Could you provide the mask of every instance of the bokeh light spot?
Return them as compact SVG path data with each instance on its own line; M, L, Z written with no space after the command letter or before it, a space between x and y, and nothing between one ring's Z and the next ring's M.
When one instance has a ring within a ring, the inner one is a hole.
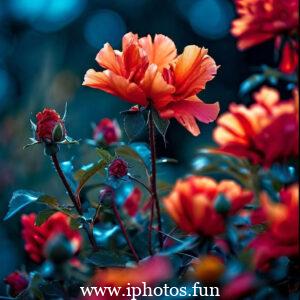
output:
M188 13L188 17L190 24L193 29L197 34L206 38L213 39L218 39L223 37L228 34L232 19L234 18L234 10L232 5L226 0L198 0L191 6Z
M119 14L111 10L104 9L99 11L90 17L86 24L84 32L87 42L92 46L98 49L102 47L104 43L108 42L114 47L118 46L122 37L126 31L126 25L125 23Z

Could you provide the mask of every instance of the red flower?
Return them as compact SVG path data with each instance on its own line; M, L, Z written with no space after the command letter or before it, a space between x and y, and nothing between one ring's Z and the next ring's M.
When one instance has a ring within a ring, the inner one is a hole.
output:
M102 142L107 145L109 145L116 142L120 139L121 133L119 126L117 122L108 118L103 118L94 129L93 137L96 142Z
M9 293L12 297L16 297L28 287L29 281L26 274L23 273L19 271L15 271L7 276L4 280L4 283L8 285L9 287Z
M81 245L82 239L79 231L72 229L69 224L70 220L67 216L62 213L58 212L49 217L47 221L40 226L35 225L36 216L34 213L27 215L22 215L21 220L23 229L22 230L22 236L25 242L25 249L28 253L31 259L37 263L42 262L45 258L44 250L47 244L52 238L60 234L65 235L72 245L74 253L78 251Z
M299 255L299 186L295 184L286 189L283 189L280 193L281 203L275 203L270 200L266 194L263 194L261 198L262 208L260 212L260 219L264 219L264 221L267 226L267 230L255 238L249 246L254 249L254 261L257 268L263 271L268 269L272 260L282 256L287 256L291 257Z
M191 176L184 180L178 180L173 190L164 200L165 207L171 216L180 228L188 233L193 233L202 234L208 236L213 236L224 232L225 228L225 214L217 212L218 200L218 196L224 195L229 202L227 214L234 214L252 200L253 196L251 192L244 190L237 184L230 180L224 180L219 183L208 177Z
M64 124L64 122L61 118L59 114L54 110L52 109L46 108L41 112L39 112L36 116L37 119L36 138L39 142L53 143L63 141L65 137L66 132Z
M130 195L127 198L124 203L124 208L129 216L133 217L137 214L139 206L139 202L140 204L142 194L139 188L135 187L137 188L134 188Z
M280 63L279 66L279 70L284 73L288 74L292 74L296 72L298 68L299 57L298 56L299 46L298 41L294 40L289 40L285 42L285 43L282 50ZM276 44L277 48L279 48L282 41L282 40L281 36L276 40Z
M240 299L244 299L254 293L258 286L258 283L256 277L251 273L244 273L242 274L237 276L224 287L220 294L222 300Z
M199 99L196 94L203 90L207 82L213 79L217 71L217 67L214 60L207 53L207 49L198 47L194 45L185 47L183 53L177 56L177 51L174 42L169 38L161 34L155 35L154 40L149 35L145 37L139 38L137 34L128 33L123 37L122 46L122 52L114 50L108 43L99 51L96 60L101 67L106 69L102 72L97 72L92 69L88 70L85 76L83 84L84 85L99 89L119 97L129 102L146 107L151 104L159 113L162 118L175 118L188 130L194 135L198 135L200 132L195 120L196 119L205 123L213 121L217 116L219 111L219 107L218 103L210 104L206 104Z
M127 175L128 169L128 165L126 161L120 158L116 158L118 159L114 159L110 165L109 165L108 169L109 175L117 178L121 178Z
M114 296L114 299L129 299L132 297L127 296L126 288L128 288L129 284L134 287L142 287L142 282L146 282L147 286L151 286L152 287L161 282L170 278L172 274L171 266L169 261L166 257L160 256L162 257L152 257L144 261L140 262L137 266L129 268L110 268L99 270L95 275L90 286L109 287L121 287L119 296ZM104 297L100 299L113 299L108 294L103 296ZM95 296L90 297L85 297L82 299L99 299Z
M275 162L284 160L290 157L294 157L298 155L299 147L298 149L299 132L298 128L297 105L296 101L279 101L279 93L275 90L271 88L263 87L255 96L256 103L248 108L243 105L230 104L229 112L223 114L217 121L218 126L214 131L213 135L214 139L220 146L220 150L239 157L247 158L253 163L268 166Z
M273 38L281 34L290 33L297 30L299 17L298 12L298 0L236 0L236 5L239 18L233 21L231 32L234 36L238 38L238 49L243 50L256 45Z

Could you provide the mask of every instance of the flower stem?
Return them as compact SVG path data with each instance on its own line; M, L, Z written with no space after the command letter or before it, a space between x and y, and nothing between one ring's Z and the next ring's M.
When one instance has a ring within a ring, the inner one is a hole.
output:
M121 218L115 203L115 201L116 200L112 199L112 205L113 211L116 217L122 232L127 242L128 246L130 249L137 263L139 262L139 258L130 240L128 235Z
M77 201L77 200L65 176L61 168L56 154L51 154L51 158L58 174L65 187L70 198L79 215L82 216L83 214L80 201ZM88 224L87 225L89 226L84 226L84 228L87 234L89 240L92 246L94 251L97 251L98 249L93 233L93 227Z
M156 181L156 155L155 136L155 132L152 108L150 106L149 118L148 122L149 130L149 138L151 154L151 168L152 170L150 179L151 185L152 202L151 204L153 207L155 203L155 205L157 217L158 227L158 235L160 247L161 248L163 247L163 243L162 226L160 209L159 198L158 200ZM149 250L152 249L152 231L153 219L154 209L151 208L150 222L149 226L150 230L149 237Z

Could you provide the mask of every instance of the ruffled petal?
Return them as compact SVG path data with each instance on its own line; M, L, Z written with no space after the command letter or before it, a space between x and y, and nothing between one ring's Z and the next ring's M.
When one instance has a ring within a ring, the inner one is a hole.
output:
M165 109L160 112L161 117L166 118L170 118L174 117L189 131L196 136L200 134L200 131L196 123L195 118L200 121L206 123L212 122L217 118L219 111L219 104L218 102L211 104L207 104L202 101L195 96L184 100L171 102Z
M184 51L178 58L175 65L174 71L176 91L176 98L180 100L185 99L198 93L205 88L206 83L214 78L216 74L218 68L215 62L207 53L207 49L198 47L194 45L189 46L185 47Z
M119 75L124 75L124 68L122 62L122 56L115 52L109 43L106 43L103 48L99 51L96 57L96 60L99 65L104 68L110 70L116 74Z
M130 83L127 79L121 76L117 75L107 69L103 72L97 72L93 69L89 69L85 75L83 85L102 90L106 92L119 97L127 101L135 104L139 104L145 106L147 105L146 97L142 90L134 83Z
M149 62L157 65L160 71L174 60L177 54L176 46L175 45L173 41L169 38L168 37L161 34L156 34L153 42L150 35L147 36L139 39L139 43L140 45L144 50L149 58Z
M174 86L167 84L162 75L159 71L157 65L151 64L146 71L143 80L139 83L144 92L153 102L155 109L159 110L165 106L173 100L171 95L175 90Z

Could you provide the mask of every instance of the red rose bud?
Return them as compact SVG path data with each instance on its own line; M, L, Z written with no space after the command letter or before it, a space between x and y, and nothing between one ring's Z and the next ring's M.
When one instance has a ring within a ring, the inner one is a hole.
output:
M108 169L109 173L109 175L117 178L121 178L127 175L128 169L128 165L126 161L120 158L116 158L118 159L113 160Z
M21 272L17 271L10 274L4 279L4 283L8 285L8 291L10 296L15 297L16 297L28 287L29 281L26 275L27 274L25 274Z
M64 124L64 122L61 118L59 114L54 110L52 109L46 108L41 112L40 112L36 115L37 121L36 134L36 138L39 142L43 142L51 144L51 143L55 143L63 141L65 138L66 132Z
M93 137L96 142L105 143L103 144L109 145L116 142L120 139L121 133L118 123L108 118L103 118L98 124L95 128L94 130Z

